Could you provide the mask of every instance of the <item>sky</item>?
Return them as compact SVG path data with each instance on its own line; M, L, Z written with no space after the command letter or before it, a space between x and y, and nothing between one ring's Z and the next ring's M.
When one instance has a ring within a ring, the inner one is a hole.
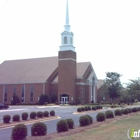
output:
M106 75L105 72L117 72L122 74L121 81L123 83L128 83L130 79L135 79L139 77L140 69L139 63L140 51L140 0L69 0L69 19L71 27L71 30L74 34L74 46L76 47L77 57L77 62L91 62L96 74L98 79L104 79ZM61 34L64 30L66 5L66 0L0 0L0 63L6 60L10 60L43 57L58 56L59 46L61 46Z

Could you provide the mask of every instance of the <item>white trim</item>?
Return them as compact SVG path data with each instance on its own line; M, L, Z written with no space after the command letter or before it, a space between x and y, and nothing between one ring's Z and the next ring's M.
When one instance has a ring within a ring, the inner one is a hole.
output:
M64 61L62 60L66 61L64 60L70 60L77 61L75 59L69 58L65 58L63 59L57 59L60 61Z
M85 85L85 83L83 82L77 82L76 85Z
M43 95L45 95L45 83L43 83Z

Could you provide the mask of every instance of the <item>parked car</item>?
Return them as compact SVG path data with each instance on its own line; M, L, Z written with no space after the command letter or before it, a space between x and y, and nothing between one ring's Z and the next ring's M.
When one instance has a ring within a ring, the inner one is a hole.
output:
M0 103L0 109L8 109L9 107L9 106L3 103Z

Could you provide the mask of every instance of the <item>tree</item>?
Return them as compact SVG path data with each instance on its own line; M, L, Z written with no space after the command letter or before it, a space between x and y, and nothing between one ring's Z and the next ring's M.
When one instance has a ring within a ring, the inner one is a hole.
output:
M44 102L51 103L51 101L50 96L45 94L46 95L42 94L41 93L39 100L39 105L44 105L46 103Z
M51 101L52 103L56 103L58 99L58 98L57 94L53 93L51 96Z
M39 100L39 105L44 105L45 100L44 102L44 96L45 95L41 94Z
M114 99L119 97L120 96L120 92L122 88L122 86L120 80L121 74L120 74L116 72L107 72L106 75L105 83L107 84L108 93L110 98L112 98L113 103L114 101Z
M11 104L14 105L18 104L19 103L20 103L19 97L15 94L14 94L12 98Z
M132 99L136 99L140 101L140 78L135 78L137 79L130 79L130 83L127 84L127 88L130 96L131 96Z
M102 93L109 96L110 99L111 97L114 104L114 99L119 97L120 96L120 92L122 88L122 86L120 80L121 74L120 74L116 72L107 72L106 75L106 80L105 78L104 83L101 88L102 88L104 92Z

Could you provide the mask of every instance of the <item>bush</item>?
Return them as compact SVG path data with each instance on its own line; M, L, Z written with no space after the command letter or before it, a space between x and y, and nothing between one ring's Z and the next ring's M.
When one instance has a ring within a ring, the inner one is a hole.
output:
M55 116L55 111L53 110L50 111L50 116Z
M85 111L88 111L88 107L84 107Z
M81 116L79 119L80 126L86 126L90 124L90 122L89 117L85 116Z
M36 117L36 112L31 112L30 115L30 119L35 119Z
M27 134L27 129L26 125L22 124L17 124L19 125L14 126L12 130L12 137L11 135L12 139L13 140L21 140L26 138Z
M84 115L87 116L89 119L91 125L93 122L93 118L89 115Z
M97 121L100 122L105 121L105 114L101 112L99 112L96 117Z
M80 110L85 111L85 108L83 107L80 108L82 109Z
M14 115L12 119L14 121L20 121L20 116L18 115Z
M87 107L89 111L90 109L91 111L91 107L90 106Z
M37 117L40 118L44 117L43 116L43 112L42 111L38 111L37 113Z
M73 129L74 127L74 121L71 119L66 119L66 121L68 125L69 129Z
M121 116L122 115L121 110L118 109L114 111L116 117L117 116Z
M105 112L106 117L107 119L110 118L114 118L114 115L112 111L109 110Z
M132 111L131 107L130 109L129 107L128 110L129 112L127 113L131 113Z
M132 112L137 112L137 108L135 106L133 109L132 107Z
M92 110L96 110L96 107L92 106Z
M58 121L57 126L57 132L61 132L68 131L69 126L68 125L67 121L63 120L59 120L61 121Z
M44 111L44 117L49 117L49 112L48 111Z
M9 115L4 115L3 118L3 122L5 123L9 123L11 119L11 116Z
M123 114L127 115L129 112L130 111L126 108L125 110L124 108Z
M23 112L22 115L22 120L27 120L28 116L28 113L27 112Z
M121 114L124 114L124 109L121 109Z
M32 136L41 136L46 135L47 131L47 127L44 123L40 122L37 122L33 124L31 128L31 132Z
M77 107L77 112L81 112L82 110L82 108L80 106L78 109Z

